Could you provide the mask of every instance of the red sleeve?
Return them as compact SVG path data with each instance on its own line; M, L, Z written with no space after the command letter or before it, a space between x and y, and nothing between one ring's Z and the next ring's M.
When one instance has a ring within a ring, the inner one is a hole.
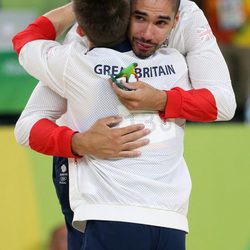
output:
M74 155L71 150L71 138L75 132L69 128L65 126L58 126L53 122L49 120L44 118L35 123L30 132L29 140L29 144L32 149L43 154L57 156L69 158L76 158L79 156Z
M167 95L167 102L165 112L160 112L160 116L164 119L171 118L182 118L191 121L206 122L215 121L217 118L217 113L218 113L215 99L212 93L207 89L195 89L187 91L177 87L172 89L168 91L165 91Z
M56 33L55 29L53 25L49 19L43 16L40 16L32 23L25 29L14 36L12 40L13 46L13 48L17 54L18 56L23 46L29 42L30 42L34 40L55 40L56 38Z

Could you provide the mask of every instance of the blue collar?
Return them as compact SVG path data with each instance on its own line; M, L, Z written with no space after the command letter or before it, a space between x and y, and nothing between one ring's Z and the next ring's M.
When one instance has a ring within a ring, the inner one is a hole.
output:
M120 52L127 52L132 50L132 48L128 39L127 39L122 42L112 47L112 49L113 49Z

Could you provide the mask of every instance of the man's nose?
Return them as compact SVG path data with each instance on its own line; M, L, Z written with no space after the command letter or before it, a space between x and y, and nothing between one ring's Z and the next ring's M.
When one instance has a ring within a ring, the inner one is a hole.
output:
M142 31L142 36L145 40L150 41L154 38L154 28L152 24L147 24Z

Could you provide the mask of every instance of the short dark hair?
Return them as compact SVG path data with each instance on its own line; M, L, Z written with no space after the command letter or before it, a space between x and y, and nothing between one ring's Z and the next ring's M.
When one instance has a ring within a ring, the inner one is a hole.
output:
M173 11L174 11L176 15L178 11L180 6L180 0L170 0L170 2L171 2L173 6L171 7L173 7Z
M125 38L128 26L130 15L130 0L73 0L73 7L77 22L82 27L88 38L96 47L110 47L120 42Z

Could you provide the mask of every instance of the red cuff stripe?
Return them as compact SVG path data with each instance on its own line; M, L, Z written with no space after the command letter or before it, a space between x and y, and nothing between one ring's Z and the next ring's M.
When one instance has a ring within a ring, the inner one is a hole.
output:
M205 89L195 89L187 91L180 88L174 88L169 91L166 91L167 95L167 103L165 113L160 112L160 116L165 119L170 118L182 118L191 121L207 122L212 121L216 121L218 112L217 110L216 103L215 99L213 95L209 90Z
M72 136L75 132L69 128L65 126L58 126L53 122L47 119L42 119L35 123L30 132L29 143L31 148L36 151L47 155L51 155L56 156L70 158L75 158L78 157L74 155L71 150L71 142Z
M32 23L25 29L14 36L12 40L13 46L13 48L18 55L19 55L20 52L23 46L29 42L33 41L34 40L55 40L56 38L56 31L51 21L47 18L43 16L40 16Z

